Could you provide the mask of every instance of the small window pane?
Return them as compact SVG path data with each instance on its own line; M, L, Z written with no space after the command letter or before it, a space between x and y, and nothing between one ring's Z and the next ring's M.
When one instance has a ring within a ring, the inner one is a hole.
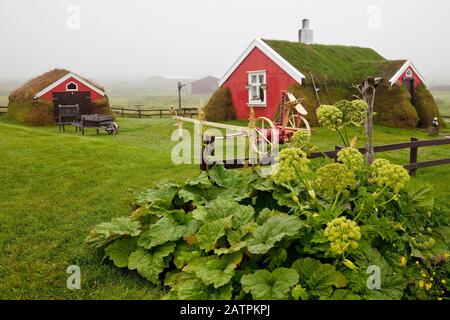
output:
M265 76L264 75L260 75L259 78L259 82L260 84L264 84L265 82Z
M257 76L256 75L252 75L251 78L251 83L255 84L257 81Z
M253 99L258 99L258 91L256 86L252 86L251 91L252 100Z

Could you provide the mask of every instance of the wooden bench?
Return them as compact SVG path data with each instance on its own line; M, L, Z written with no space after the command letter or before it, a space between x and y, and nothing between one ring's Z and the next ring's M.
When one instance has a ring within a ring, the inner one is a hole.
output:
M61 128L64 133L65 131L65 125L72 125L80 120L79 105L77 104L75 105L58 105L57 110L57 123L55 123L59 126L59 130L61 133Z

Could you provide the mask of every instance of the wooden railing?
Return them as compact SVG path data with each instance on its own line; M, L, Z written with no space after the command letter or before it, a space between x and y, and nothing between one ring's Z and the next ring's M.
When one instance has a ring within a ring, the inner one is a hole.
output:
M395 151L405 149L409 149L409 163L403 166L409 171L410 175L415 175L418 169L447 164L450 164L450 158L447 158L418 162L418 156L419 148L437 146L450 145L450 138L431 140L419 140L412 137L410 142L405 142L393 144L376 146L374 148L375 153ZM208 161L204 158L204 154L214 155L214 137L206 137L204 145L205 150L201 154L201 162L200 169L203 170L216 164L215 162ZM234 159L219 161L216 163L223 163L226 169L244 168L249 159ZM337 159L337 154L342 147L340 146L335 146L335 150L331 151L313 153L309 155L310 160L326 156L335 160ZM276 162L274 156L267 156L260 159L261 165L270 165ZM366 148L359 148L360 152L364 154L366 153Z
M4 115L7 114L8 107L6 106L0 106L0 115Z
M129 117L146 118L157 117L162 118L168 116L173 116L169 109L137 109L121 107L111 107L112 111L116 114L123 117ZM181 116L197 116L198 112L197 108L181 108ZM178 107L173 109L178 110Z

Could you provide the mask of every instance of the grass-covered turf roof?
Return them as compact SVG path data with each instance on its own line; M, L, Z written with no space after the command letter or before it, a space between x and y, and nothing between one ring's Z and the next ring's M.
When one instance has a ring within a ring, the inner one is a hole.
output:
M298 70L304 74L309 81L311 72L315 79L325 80L330 83L359 83L368 76L382 77L388 81L400 68L404 64L406 60L387 60L372 49L352 46L313 44L309 45L297 42L293 42L276 40L262 40L267 44Z
M10 96L10 101L17 98L24 99L32 99L34 96L36 94L60 79L72 71L64 69L54 69L43 74L30 80L23 85L19 88L12 92ZM104 91L104 88L98 85L87 79L83 78L83 80Z

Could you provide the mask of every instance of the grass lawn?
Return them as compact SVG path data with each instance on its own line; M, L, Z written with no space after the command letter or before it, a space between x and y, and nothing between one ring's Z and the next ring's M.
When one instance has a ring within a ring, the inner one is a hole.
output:
M4 117L0 118L0 299L31 299L35 298L52 299L158 299L163 292L134 273L117 269L108 263L100 264L102 257L83 245L84 239L94 225L128 213L135 197L143 188L164 179L182 181L199 173L197 165L174 166L170 159L170 152L175 143L169 140L174 127L172 119L118 119L121 129L118 136L95 135L93 130L88 130L86 136L76 135L73 128L67 128L66 133L58 133L58 128L33 128L15 124ZM420 185L429 184L433 189L440 205L448 207L450 196L450 165L420 170L413 182ZM428 138L425 133L417 130L404 130L376 127L376 142L380 144L408 141L411 136L424 139ZM66 268L73 264L80 265L82 274L82 290L71 291L66 288ZM331 149L339 142L334 133L323 129L315 129L312 141L325 150ZM450 157L450 146L419 149L419 160ZM384 156L398 163L407 163L408 151L388 153Z

